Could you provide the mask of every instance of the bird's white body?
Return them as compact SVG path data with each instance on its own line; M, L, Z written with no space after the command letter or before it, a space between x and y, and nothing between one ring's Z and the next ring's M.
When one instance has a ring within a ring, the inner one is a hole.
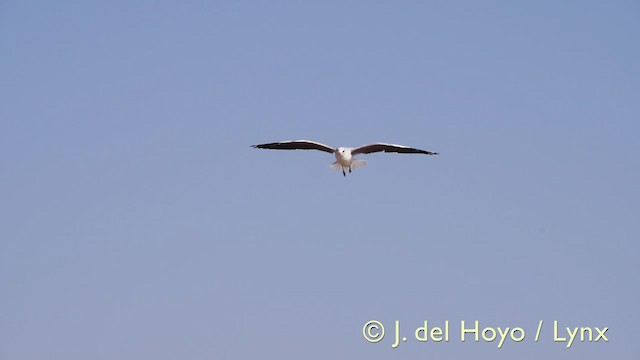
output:
M336 161L330 167L337 170L341 169L344 176L346 176L345 168L350 172L354 169L364 166L367 162L355 158L354 155L361 154L366 154L378 152L407 153L414 153L432 155L437 155L438 153L405 146L385 143L375 143L361 146L356 148L342 147L333 148L327 145L313 141L305 140L296 140L292 141L284 141L273 143L254 145L251 147L263 149L290 150L317 150L334 154Z
M357 159L352 155L353 148L339 147L334 150L336 161L329 166L333 169L338 170L342 169L344 175L347 168L350 173L354 169L362 167L366 165L366 161Z
M335 156L338 163L343 167L349 167L351 164L354 158L352 156L351 152L352 148L338 147L335 151Z

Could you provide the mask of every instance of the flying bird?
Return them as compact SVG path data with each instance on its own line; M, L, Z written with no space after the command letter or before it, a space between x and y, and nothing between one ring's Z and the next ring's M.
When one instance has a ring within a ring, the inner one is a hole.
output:
M381 143L375 143L361 146L356 148L342 147L333 148L327 145L318 142L306 140L295 140L293 141L283 141L271 143L252 145L253 148L264 149L287 150L317 150L334 154L337 161L329 165L333 169L341 169L344 177L346 175L345 168L351 173L353 169L359 168L365 165L366 161L357 159L353 156L360 154L368 154L378 152L401 153L408 153L432 155L437 155L439 153L400 145Z

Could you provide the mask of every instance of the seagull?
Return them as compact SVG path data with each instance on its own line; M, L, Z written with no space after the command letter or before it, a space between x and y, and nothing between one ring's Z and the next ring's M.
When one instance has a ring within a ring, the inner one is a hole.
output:
M401 153L410 153L432 155L437 155L439 153L405 146L385 143L374 143L354 148L346 147L341 147L333 148L327 145L317 142L308 140L294 140L292 141L282 141L278 142L253 145L250 147L261 149L290 150L317 150L334 154L337 161L330 165L331 168L336 170L341 169L344 177L346 175L345 168L347 168L349 173L354 169L362 167L367 163L363 160L355 159L354 156L360 154L368 154L378 152Z

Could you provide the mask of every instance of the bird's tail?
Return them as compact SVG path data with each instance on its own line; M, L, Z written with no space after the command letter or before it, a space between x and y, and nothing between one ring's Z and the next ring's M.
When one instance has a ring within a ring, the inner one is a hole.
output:
M366 161L364 160L356 159L351 162L351 169L356 169L364 167L366 165Z
M356 159L351 162L351 169L357 169L365 166L367 161L363 160ZM341 170L342 166L336 161L329 165L331 169L337 170Z

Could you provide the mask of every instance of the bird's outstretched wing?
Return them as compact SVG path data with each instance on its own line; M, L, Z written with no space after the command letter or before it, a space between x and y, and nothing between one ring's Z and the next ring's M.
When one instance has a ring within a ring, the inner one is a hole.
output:
M381 143L376 143L372 144L364 145L351 150L352 155L363 154L367 154L377 152L407 153L414 153L432 155L437 155L439 153L400 145Z
M334 149L327 145L320 143L312 141L306 140L295 140L293 141L285 141L255 145L252 145L253 148L265 149L288 150L318 150L330 153L334 153Z

